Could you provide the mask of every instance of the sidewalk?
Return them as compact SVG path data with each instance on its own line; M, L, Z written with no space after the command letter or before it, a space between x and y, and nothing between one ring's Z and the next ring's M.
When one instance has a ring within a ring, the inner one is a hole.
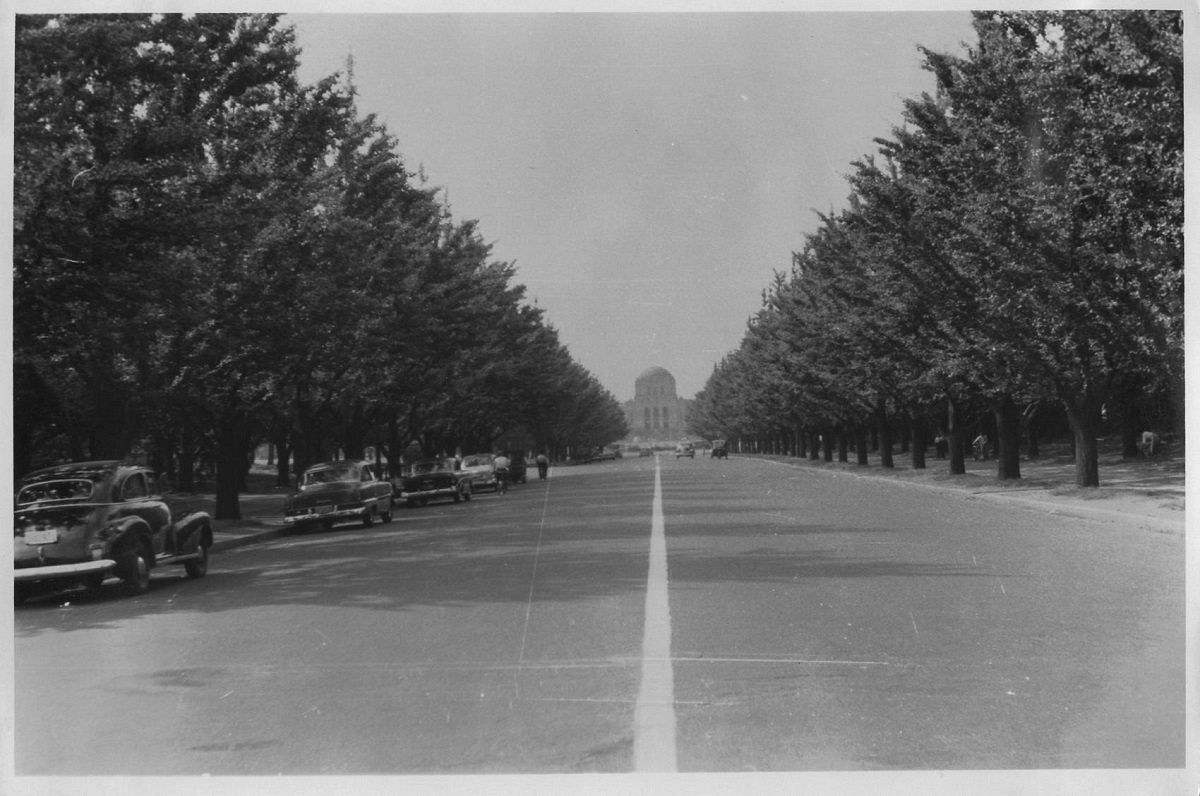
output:
M210 552L218 552L275 538L289 531L283 520L283 510L288 493L285 489L266 493L242 494L239 499L242 520L213 520L214 542ZM215 495L197 494L198 509L214 515Z
M950 475L948 460L927 457L925 470L913 470L909 454L894 454L895 467L890 470L880 466L878 456L872 453L869 465L820 461L773 455L758 455L763 459L798 467L805 467L835 475L890 479L908 486L961 493L971 499L1034 505L1051 512L1137 525L1157 530L1182 533L1184 528L1186 481L1183 454L1151 460L1121 458L1119 449L1102 440L1099 464L1100 487L1082 488L1075 485L1074 463L1067 445L1045 446L1037 459L1022 458L1020 462L1021 479L1001 482L996 476L997 460L967 461L965 475Z

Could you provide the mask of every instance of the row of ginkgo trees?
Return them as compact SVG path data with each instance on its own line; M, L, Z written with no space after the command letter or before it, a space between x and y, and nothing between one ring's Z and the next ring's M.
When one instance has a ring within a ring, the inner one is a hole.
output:
M294 32L274 15L192 14L18 15L15 46L14 315L14 461L16 471L56 460L144 455L188 489L200 461L215 463L218 518L239 516L238 493L255 446L270 441L279 453L281 482L296 468L338 454L354 457L374 448L393 466L414 439L428 452L487 449L504 434L520 428L546 449L602 445L625 434L619 403L569 353L540 311L527 303L511 264L495 261L473 222L456 222L422 177L407 169L393 138L375 118L358 115L352 84L335 75L309 86L300 82Z
M960 57L923 50L926 67L937 75L937 91L904 102L904 124L878 140L879 151L852 164L848 207L822 217L787 271L776 275L738 348L716 366L691 415L692 430L709 437L839 442L844 460L849 441L865 464L868 435L877 435L883 465L890 467L894 432L904 432L918 468L924 466L925 448L938 433L948 436L951 473L964 473L963 451L982 411L995 431L999 478L1020 478L1020 450L1037 411L1062 411L1072 431L1078 486L1099 484L1097 436L1102 421L1121 428L1127 455L1135 454L1137 429L1181 430L1183 382L1183 73L1181 14L1171 11L1046 11L973 14L978 42Z

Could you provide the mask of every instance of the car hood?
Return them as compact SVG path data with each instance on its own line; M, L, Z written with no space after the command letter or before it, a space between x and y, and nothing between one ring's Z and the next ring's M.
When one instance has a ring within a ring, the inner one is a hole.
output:
M293 494L289 499L289 505L297 506L315 505L332 501L337 502L339 498L356 494L360 488L360 484L352 482L334 482L309 486L302 491Z

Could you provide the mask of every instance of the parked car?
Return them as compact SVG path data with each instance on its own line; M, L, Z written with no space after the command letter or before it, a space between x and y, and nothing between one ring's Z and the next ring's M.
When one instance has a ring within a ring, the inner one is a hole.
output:
M496 490L497 482L493 458L490 454L472 454L463 457L460 467L460 473L462 477L470 479L472 493L485 489Z
M618 458L618 453L612 450L601 447L594 450L585 460L589 463L607 461L611 461Z
M654 454L654 450L651 448L641 448L638 452L639 457L652 457Z
M726 440L720 439L712 440L711 457L714 459L719 458L723 459L727 458L728 453Z
M206 575L209 549L213 541L210 516L197 510L175 519L152 469L116 461L93 461L60 465L35 471L19 481L15 501L14 532L14 598L17 605L35 594L78 585L98 589L111 574L121 579L129 594L142 594L149 589L151 570L158 566L182 564L190 578Z
M527 463L524 451L509 451L504 454L510 459L509 478L509 485L519 483L523 484L527 482Z
M430 500L451 499L456 503L470 500L472 493L470 477L454 469L453 459L432 459L417 462L411 465L400 480L399 497L409 507L426 505Z
M676 459L683 457L695 458L695 448L693 444L689 442L684 442L676 445L675 450L675 455Z
M307 468L300 477L297 491L288 497L284 511L284 522L299 530L319 526L328 530L337 522L358 521L366 528L378 519L386 523L393 518L393 489L389 482L378 477L372 464L364 461L346 460L325 462Z

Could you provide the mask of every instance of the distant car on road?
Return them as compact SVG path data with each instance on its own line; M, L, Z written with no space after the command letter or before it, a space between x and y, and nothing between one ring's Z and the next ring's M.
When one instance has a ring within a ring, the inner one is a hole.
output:
M712 440L711 458L720 458L724 459L727 458L727 444L725 440L721 439Z
M523 484L527 482L527 462L523 451L508 451L505 455L510 459L509 474L509 485L519 483Z
M284 511L284 522L298 529L320 526L328 531L336 522L359 521L364 528L372 525L376 519L386 523L392 519L393 510L392 484L376 476L373 465L364 461L347 460L326 462L308 467L300 477L297 491L288 498Z
M676 445L675 452L676 459L683 457L695 458L695 448L693 444L689 442L684 442Z
M98 589L110 574L121 578L128 593L141 594L149 589L151 568L162 565L183 564L189 576L197 578L206 575L209 549L213 541L210 516L204 512L191 512L175 520L152 469L115 461L94 461L60 465L32 472L19 482L15 501L14 530L14 600L17 605L32 595L79 584Z
M471 454L463 457L459 473L465 478L470 478L472 492L488 489L494 490L498 487L492 455L487 454Z
M453 459L430 459L416 462L409 467L400 481L399 498L409 507L426 505L430 500L449 499L456 503L471 500L471 477L454 469Z

